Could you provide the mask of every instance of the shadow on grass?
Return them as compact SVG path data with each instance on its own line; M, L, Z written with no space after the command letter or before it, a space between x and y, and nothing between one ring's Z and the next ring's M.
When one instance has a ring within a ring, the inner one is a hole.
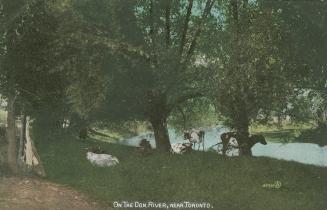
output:
M197 202L207 202L214 206L214 209L299 209L325 209L327 204L325 198L327 193L325 189L327 172L326 168L315 167L292 162L276 160L268 158L223 158L211 152L194 152L187 155L177 155L156 153L149 156L140 156L135 153L135 148L96 140L91 138L80 140L73 135L67 133L50 140L49 135L45 136L34 135L38 150L48 175L45 179L72 187L111 207L113 202L122 200L133 201L178 202L184 201ZM86 148L99 147L108 153L118 158L120 162L117 166L108 168L94 167L86 158ZM279 180L283 186L279 189L271 189L263 188L262 184L269 184ZM254 198L256 202L248 202Z

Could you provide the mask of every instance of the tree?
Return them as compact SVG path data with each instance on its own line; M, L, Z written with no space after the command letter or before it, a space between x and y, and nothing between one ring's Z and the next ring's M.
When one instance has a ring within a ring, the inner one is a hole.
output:
M0 60L1 80L2 91L3 95L7 97L7 113L7 124L6 135L8 143L8 164L11 170L16 174L18 170L17 163L17 146L15 128L16 127L15 120L15 103L17 95L15 89L15 83L14 81L16 72L10 71L9 69L5 69L5 60L7 57L9 49L7 40L8 41L7 37L12 37L17 38L17 33L18 24L21 23L21 19L19 18L22 12L21 7L22 9L23 2L17 1L2 1L0 6L1 10L1 23L3 24L1 30L1 42ZM14 39L10 41L13 43Z
M314 98L320 98L319 107L315 108L319 127L320 126L325 126L327 122L325 118L327 111L327 66L326 59L327 45L326 41L327 35L327 17L325 14L327 7L327 2L321 1L308 2L304 1L294 3L281 1L273 4L265 1L265 6L281 11L280 16L283 20L284 24L290 31L288 45L292 45L293 51L292 59L297 71L295 75L296 77L296 86L300 93L303 92L310 92L309 97Z
M218 125L217 119L222 118L218 114L212 101L207 97L200 97L198 98L191 99L183 103L178 107L175 108L168 119L169 125L178 131L182 131L187 130L193 128L210 127L214 125Z
M111 54L107 57L106 66L107 75L111 79L105 105L99 111L103 117L111 120L146 119L151 123L154 131L157 149L161 151L169 151L170 143L167 128L167 119L174 109L187 100L203 95L205 84L204 78L208 78L208 73L200 62L200 58L206 58L205 50L201 49L201 42L206 41L200 36L214 36L213 32L219 28L219 19L211 12L216 2L212 0L202 1L160 1L151 0L142 2L126 1L123 5L118 1L111 1L111 23L106 22L102 24L111 24L114 32L109 29L107 33L111 39L117 40L117 43L124 43L117 49L111 48ZM103 29L109 25L102 25Z
M48 8L46 3L42 1L28 1L24 3L17 1L1 1L2 17L10 17L11 11L13 6L19 7L25 4L25 10L17 15L15 20L2 32L1 39L0 76L1 94L7 98L7 108L8 114L7 118L8 160L8 164L13 172L18 172L17 161L18 154L17 151L17 143L15 130L16 124L16 116L21 115L23 120L28 115L35 117L43 111L37 107L43 104L42 109L47 107L43 105L54 106L59 100L55 97L61 95L59 81L63 75L53 74L49 69L49 62L52 55L49 46L54 37L53 35L57 24L54 17L49 14ZM51 112L55 111L52 108Z
M263 10L260 6L260 2L253 2L234 0L225 2L224 13L226 19L221 42L216 48L217 59L211 63L211 67L216 69L216 73L212 80L213 84L213 97L216 103L217 108L229 121L229 125L237 131L240 137L238 140L241 146L242 154L247 155L251 155L251 148L246 146L249 140L249 126L252 120L254 120L261 111L274 109L277 107L286 106L286 99L292 90L292 83L289 76L293 69L290 63L287 62L288 48L284 46L286 32L281 30L279 15L278 11L267 9Z

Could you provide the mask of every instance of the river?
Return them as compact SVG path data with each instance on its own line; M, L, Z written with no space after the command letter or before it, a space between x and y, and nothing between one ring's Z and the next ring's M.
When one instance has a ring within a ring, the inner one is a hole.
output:
M257 144L252 148L252 152L254 156L262 156L291 161L293 161L305 164L311 164L313 165L327 167L327 146L320 147L319 145L311 143L279 143L271 142L267 139L268 145ZM211 128L205 130L205 150L209 150L211 146L220 142L220 134L229 130L226 128ZM132 146L138 146L139 141L143 138L148 139L153 147L155 147L155 142L154 137L152 131L147 133L143 133L137 136L120 141L121 144ZM171 143L185 142L182 135L173 129L169 129L169 134ZM238 151L235 150L229 153L230 156L237 155Z

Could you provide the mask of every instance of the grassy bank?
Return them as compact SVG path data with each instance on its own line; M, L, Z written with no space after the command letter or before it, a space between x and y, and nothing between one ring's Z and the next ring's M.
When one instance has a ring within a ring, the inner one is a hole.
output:
M296 142L300 141L298 139L301 134L306 131L314 129L315 125L311 123L301 123L297 124L284 124L280 127L276 125L255 125L251 126L250 131L252 133L260 133L264 135L269 141L273 142L288 143L292 142ZM310 139L307 140L310 141Z
M323 127L317 127L314 122L310 122L306 123L290 124L285 124L281 127L274 125L266 126L268 125L255 125L250 128L251 132L256 133L260 133L264 135L268 140L272 142L289 143L293 142L306 143L313 143L318 145L323 146L327 145L327 126Z
M55 140L51 140L36 138L36 143L43 162L48 175L47 179L73 187L111 206L113 201L141 201L174 202L189 201L196 202L208 202L213 205L215 209L309 209L327 209L327 168L322 168L266 158L223 159L214 153L195 152L184 156L164 154L155 154L151 156L143 157L136 154L134 148L92 140L82 141L77 140L67 135ZM85 148L97 145L102 146L108 153L118 157L120 161L119 165L112 168L98 168L91 165L85 158ZM269 184L279 180L282 184L280 189L266 188L262 187L263 184Z
M250 133L260 133L264 135L269 141L274 142L284 143L299 142L304 142L317 143L321 145L326 145L327 141L324 142L325 137L327 137L327 131L321 131L316 128L317 127L312 121L307 123L299 123L295 124L288 123L281 126L277 126L276 124L266 125L259 124L255 124L250 127ZM96 130L103 134L107 136L91 135L91 137L96 138L103 141L113 141L117 142L121 139L123 139L138 135L139 133L151 131L145 121L132 124L130 123L123 126L109 127L97 128ZM218 127L224 127L223 125L218 125ZM211 127L217 127L217 125L215 125Z

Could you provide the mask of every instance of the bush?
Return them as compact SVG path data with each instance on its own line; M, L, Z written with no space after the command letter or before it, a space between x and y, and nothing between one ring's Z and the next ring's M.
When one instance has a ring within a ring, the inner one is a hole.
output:
M327 145L327 125L325 125L323 126L301 132L300 136L298 136L295 140L295 141L300 142L311 143L315 143L321 146Z

